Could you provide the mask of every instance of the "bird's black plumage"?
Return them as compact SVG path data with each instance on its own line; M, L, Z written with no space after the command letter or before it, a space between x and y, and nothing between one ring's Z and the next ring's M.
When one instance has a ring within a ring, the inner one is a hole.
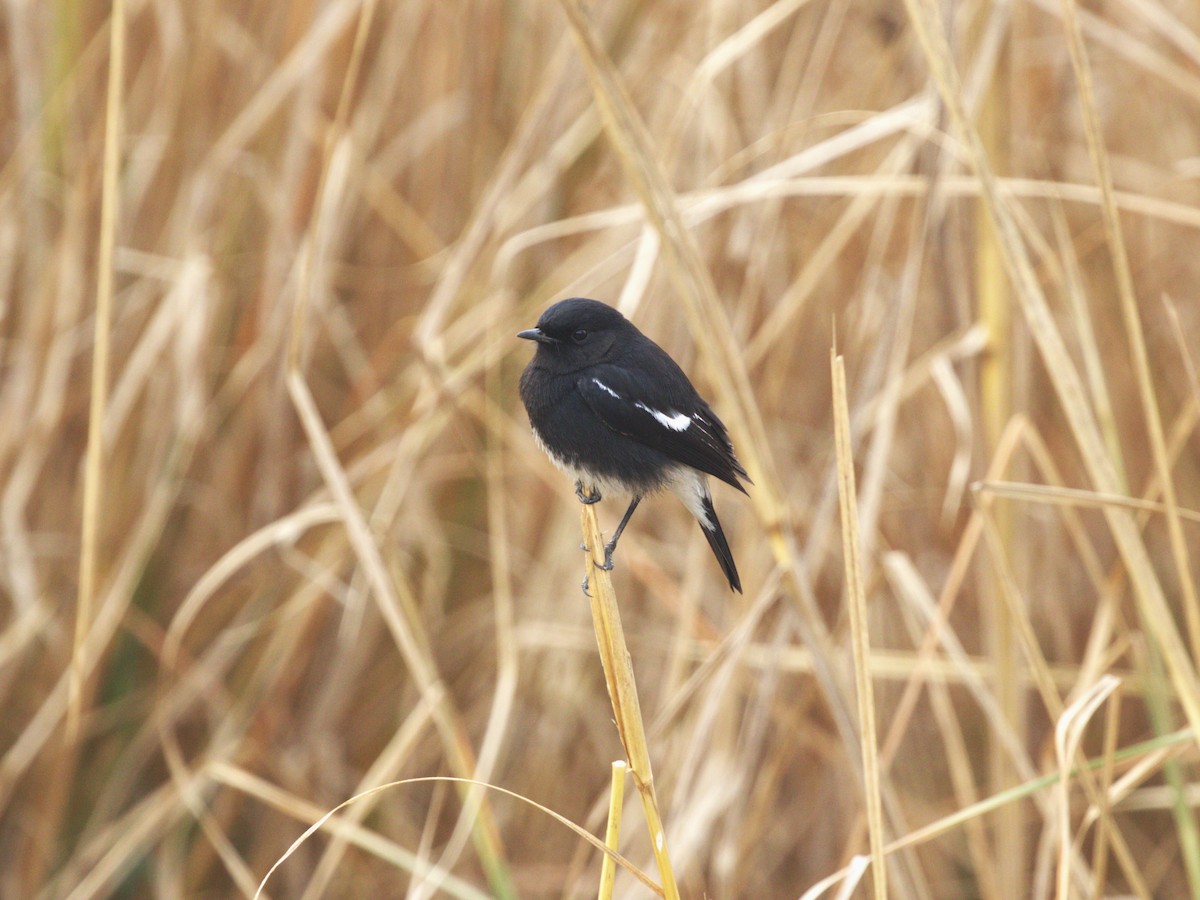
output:
M731 586L740 593L741 585L731 552L713 508L707 476L714 477L745 493L741 480L750 480L735 454L724 425L698 393L676 363L617 310L593 299L573 298L558 302L544 311L535 328L520 332L517 336L537 342L536 354L521 376L520 393L538 443L562 470L602 491L633 495L633 502L605 551L609 563L616 541L642 496L664 489L672 490L696 517Z

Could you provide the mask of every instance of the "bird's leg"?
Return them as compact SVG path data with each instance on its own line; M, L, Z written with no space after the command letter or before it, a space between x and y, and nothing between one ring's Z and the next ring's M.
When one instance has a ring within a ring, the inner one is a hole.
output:
M597 567L609 572L614 567L612 558L618 541L623 531L631 518L641 499L641 495L635 495L613 535L605 546L605 556L604 563Z
M583 491L583 485L581 480L576 480L575 485L575 492L580 502L586 505L591 505L599 502L602 498L598 490L593 489L592 493L586 495Z

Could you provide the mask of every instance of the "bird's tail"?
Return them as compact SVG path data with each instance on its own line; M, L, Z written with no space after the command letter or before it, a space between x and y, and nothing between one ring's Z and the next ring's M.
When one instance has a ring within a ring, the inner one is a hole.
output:
M699 498L705 515L698 520L703 532L727 579L732 590L742 593L742 587L731 550L724 534L712 503L711 497L707 495Z

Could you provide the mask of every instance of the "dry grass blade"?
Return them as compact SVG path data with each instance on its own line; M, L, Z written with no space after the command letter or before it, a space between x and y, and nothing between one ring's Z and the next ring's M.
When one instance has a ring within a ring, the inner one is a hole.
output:
M837 895L837 900L851 900L858 888L863 876L871 865L871 857L866 855L858 855L852 858L847 868L846 876L842 882ZM810 891L803 895L802 900L812 897L819 896Z
M1057 872L1057 896L1066 897L1070 895L1071 853L1074 842L1071 834L1070 817L1070 773L1072 764L1081 746L1084 731L1096 711L1120 685L1120 680L1110 676L1103 676L1092 688L1082 694L1064 710L1055 727L1055 748L1060 774L1058 805L1059 809L1059 848Z
M381 785L351 797L321 815L274 863L263 878L254 895L255 900L263 895L267 883L276 870L311 837L327 825L342 824L336 817L341 810L379 793L410 785L440 783L463 785L492 791L520 801L538 810L569 829L637 877L646 886L658 892L657 886L631 862L609 848L592 834L559 814L521 795L494 785L462 778L432 776L400 780ZM263 782L232 766L214 765L210 773L215 779L244 791L263 795L277 801L286 800L274 786ZM457 887L455 895L472 898L486 896L444 873L445 887Z
M1099 895L1103 890L1103 886L1106 882L1111 814L1109 799L1113 779L1114 759L1117 743L1121 693L1118 691L1109 707L1109 714L1106 718L1104 749L1104 758L1107 764L1102 768L1101 787L1102 791L1101 802L1096 811L1098 822L1093 851L1093 893Z
M980 481L972 487L982 494L1025 500L1038 503L1100 509L1111 506L1166 515L1169 511L1165 504L1145 499L1066 487L1002 481ZM1200 511L1178 508L1174 511L1180 518L1200 525Z

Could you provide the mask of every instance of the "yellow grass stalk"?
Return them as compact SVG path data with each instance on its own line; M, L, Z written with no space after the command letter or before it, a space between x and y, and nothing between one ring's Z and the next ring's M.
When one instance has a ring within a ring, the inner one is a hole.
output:
M108 391L110 345L122 129L126 18L124 0L113 0L110 30L110 55L107 91L101 213L98 255L97 292L88 433L85 463L79 589L75 625L67 722L68 739L72 742L77 738L83 703L82 649L90 623L96 590L99 529L102 503L103 423Z
M873 688L869 667L870 643L865 592L863 587L859 551L857 503L846 391L844 360L833 350L831 354L834 423L846 588L846 600L849 610L859 717L859 731L875 900L887 900L887 879L884 852L883 821Z
M609 806L605 836L605 846L610 850L615 852L619 850L620 825L623 806L625 775L628 767L624 761L619 760L612 762ZM606 854L603 858L598 896L599 900L611 900L615 880L616 862L612 855Z
M662 882L662 895L669 900L680 897L669 857L664 829L658 807L644 724L642 719L630 655L626 645L610 571L600 568L604 560L604 545L594 505L581 503L581 523L586 551L586 572L589 598L600 657L618 731L642 804L649 831L653 852ZM584 485L584 491L595 491L590 485Z
M1013 366L1014 358L1011 292L995 230L983 205L974 205L974 237L975 281L979 317L988 332L988 352L981 356L979 367L979 398L981 423L988 452L995 450L1013 410ZM1020 661L1006 605L998 601L986 578L980 580L982 614L986 617L986 645L998 668L994 689L1008 724L1021 736L1026 730L1026 717L1022 714L1024 694L1015 675ZM1007 41L982 95L977 116L979 133L988 157L1001 173L1008 171L1008 143L1011 126L1008 81L1011 46ZM998 815L994 850L1001 894L1017 894L1026 877L1029 826L1024 805L1014 803ZM993 787L999 789L1017 777L1001 742L990 741L988 750L989 775ZM1001 506L995 512L1005 546L1015 546L1011 507ZM978 15L977 30L984 32L991 11L984 6ZM986 40L986 34L979 34L978 41Z
M68 699L64 743L57 751L60 757L58 768L65 776L53 781L50 793L44 798L33 830L35 843L48 844L59 825L77 756L81 720L87 704L85 682L87 678L86 645L91 626L97 589L100 530L103 510L104 420L109 388L109 367L122 132L126 21L124 0L114 0L111 12L101 206L97 268L97 285L87 442L85 456L78 590L68 684ZM31 855L35 867L54 854L43 847Z

